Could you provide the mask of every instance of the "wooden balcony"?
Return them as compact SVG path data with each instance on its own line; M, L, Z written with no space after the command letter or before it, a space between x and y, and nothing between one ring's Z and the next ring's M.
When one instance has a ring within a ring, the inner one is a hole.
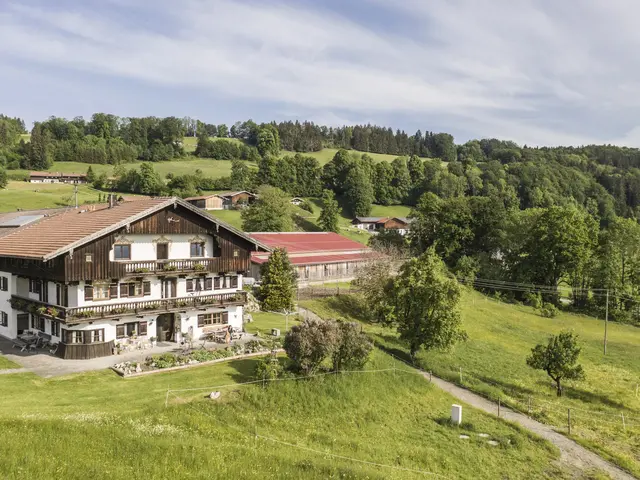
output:
M124 276L164 275L179 274L207 273L211 272L216 273L221 271L222 266L220 257L213 258L187 259L165 260L136 261L118 262L124 270Z
M94 305L89 305L81 307L62 307L35 301L24 297L12 296L12 304L13 308L45 317L60 320L69 323L83 323L103 319L112 319L128 315L157 314L182 311L190 309L216 306L223 307L237 305L244 305L246 301L246 292L240 291L236 292L200 295L194 296L121 303L114 303Z

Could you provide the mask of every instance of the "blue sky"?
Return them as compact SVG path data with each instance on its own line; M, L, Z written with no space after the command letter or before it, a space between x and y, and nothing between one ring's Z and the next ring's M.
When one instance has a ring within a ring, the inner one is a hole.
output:
M537 1L517 0L402 0L300 0L296 1L218 0L19 0L0 0L0 112L32 122L53 115L70 118L102 111L124 116L190 116L211 123L230 123L251 118L257 121L307 119L323 124L338 125L368 122L403 129L412 135L417 129L452 132L459 143L471 138L496 137L531 145L610 143L640 147L640 30L636 25L640 3L632 0Z

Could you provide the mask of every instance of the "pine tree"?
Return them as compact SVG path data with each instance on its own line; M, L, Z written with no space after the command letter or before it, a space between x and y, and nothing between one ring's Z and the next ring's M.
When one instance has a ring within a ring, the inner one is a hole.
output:
M339 230L338 222L339 212L339 206L334 194L331 190L324 189L322 197L323 208L319 217L318 222L323 231L328 232L338 232Z
M349 212L354 216L368 216L371 210L374 197L373 187L370 179L363 167L359 165L357 165L349 170L345 183L345 189L344 198Z
M92 183L95 181L96 177L94 172L91 166L89 166L87 171L86 174L86 179L88 183Z
M32 130L31 139L29 144L28 153L29 168L40 170L44 170L52 165L53 162L51 149L51 133L40 123L36 123Z
M282 248L277 248L271 254L267 262L262 265L261 270L261 285L259 291L259 300L263 311L278 311L291 310L293 307L294 294L297 282L295 270L290 261L286 250Z

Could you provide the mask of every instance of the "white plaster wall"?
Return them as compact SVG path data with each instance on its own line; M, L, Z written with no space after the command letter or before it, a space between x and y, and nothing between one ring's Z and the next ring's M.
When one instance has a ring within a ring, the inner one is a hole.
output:
M222 325L218 325L203 327L198 327L197 316L201 314L227 311L229 313L228 317L229 325L235 328L242 329L243 310L243 306L230 306L232 307L220 308L209 308L204 311L196 310L192 310L185 313L181 314L181 324L180 333L187 332L192 328L194 340L198 340L203 334L205 328L211 329L217 327L222 329Z
M156 245L153 241L161 238L169 240L168 255L170 259L190 259L190 240L197 236L193 234L169 234L165 235L153 234L124 234L124 239L131 242L131 261L149 261L157 259ZM211 236L207 235L196 235L205 241L205 257L211 257L213 246L213 240ZM110 261L114 261L114 253L112 248L109 254Z
M0 271L0 276L5 276L8 280L8 291L0 291L0 310L8 314L7 327L0 326L0 335L10 338L15 338L17 335L17 312L11 308L9 301L12 294L15 294L17 277L9 273Z

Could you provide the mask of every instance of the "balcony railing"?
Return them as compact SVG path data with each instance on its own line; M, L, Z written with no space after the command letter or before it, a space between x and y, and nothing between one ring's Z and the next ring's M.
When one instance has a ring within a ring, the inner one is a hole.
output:
M246 301L246 292L240 291L236 292L193 296L122 303L116 303L96 305L89 305L81 307L64 307L52 305L17 296L12 296L12 305L15 309L46 317L65 321L69 323L76 323L101 319L117 318L125 315L156 314L181 311L187 309L217 306L244 305Z
M134 261L125 262L121 262L124 267L124 271L125 275L151 275L178 273L217 272L220 267L220 258L216 257L212 258L190 259L166 260Z

